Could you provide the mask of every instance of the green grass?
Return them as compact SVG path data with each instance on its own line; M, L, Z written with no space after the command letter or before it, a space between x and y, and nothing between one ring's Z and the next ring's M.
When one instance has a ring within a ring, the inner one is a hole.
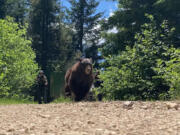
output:
M66 98L62 96L58 98L53 101L52 103L69 103L73 101L69 98Z
M15 104L35 104L37 103L32 101L21 99L11 99L4 98L0 99L0 105L4 105Z
M19 104L38 104L38 103L33 101L22 99L15 99L11 98L13 99L8 98L10 99L6 98L0 98L0 105L4 105ZM62 96L63 97L60 97L56 99L52 102L50 103L68 103L73 101L69 98L66 98Z

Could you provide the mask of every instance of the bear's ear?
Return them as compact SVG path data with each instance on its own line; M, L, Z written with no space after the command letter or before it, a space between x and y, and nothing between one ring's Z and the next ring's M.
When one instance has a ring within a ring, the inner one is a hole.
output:
M90 62L93 63L92 57L91 59L90 57Z

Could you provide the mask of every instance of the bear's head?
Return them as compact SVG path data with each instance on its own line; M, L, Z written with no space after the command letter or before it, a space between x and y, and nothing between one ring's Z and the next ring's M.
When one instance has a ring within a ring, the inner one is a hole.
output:
M92 73L93 68L92 65L92 59L86 58L81 58L79 59L80 63L81 69L85 71L83 72L87 75L93 74Z

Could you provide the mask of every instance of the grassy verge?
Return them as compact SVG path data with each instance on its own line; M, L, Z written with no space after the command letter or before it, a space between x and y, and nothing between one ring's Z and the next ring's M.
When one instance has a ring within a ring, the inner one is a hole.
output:
M58 98L53 101L52 103L65 103L63 102L69 103L73 101L69 98L66 98L62 96Z
M12 99L4 98L0 98L0 105L4 105L17 104L39 104L36 102L22 99ZM69 103L73 101L69 98L66 98L62 96L63 97L60 97L56 99L52 102L50 103L66 103L64 102Z
M35 104L37 103L32 101L21 99L11 99L4 98L0 99L0 105L4 105L15 104Z

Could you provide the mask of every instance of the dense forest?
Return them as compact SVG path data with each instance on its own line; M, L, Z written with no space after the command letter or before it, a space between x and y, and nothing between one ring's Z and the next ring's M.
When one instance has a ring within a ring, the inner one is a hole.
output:
M95 72L100 71L99 78L101 82L100 86L93 89L96 95L102 94L104 99L111 100L167 100L180 98L180 7L180 0L108 0L118 2L118 8L111 16L107 17L103 15L104 13L97 10L101 0L68 0L70 8L62 4L64 0L0 0L0 98L16 98L33 99L32 93L36 78L40 69L44 70L46 74L54 72L59 72L64 73L70 65L74 63L77 58L82 57L92 58Z

